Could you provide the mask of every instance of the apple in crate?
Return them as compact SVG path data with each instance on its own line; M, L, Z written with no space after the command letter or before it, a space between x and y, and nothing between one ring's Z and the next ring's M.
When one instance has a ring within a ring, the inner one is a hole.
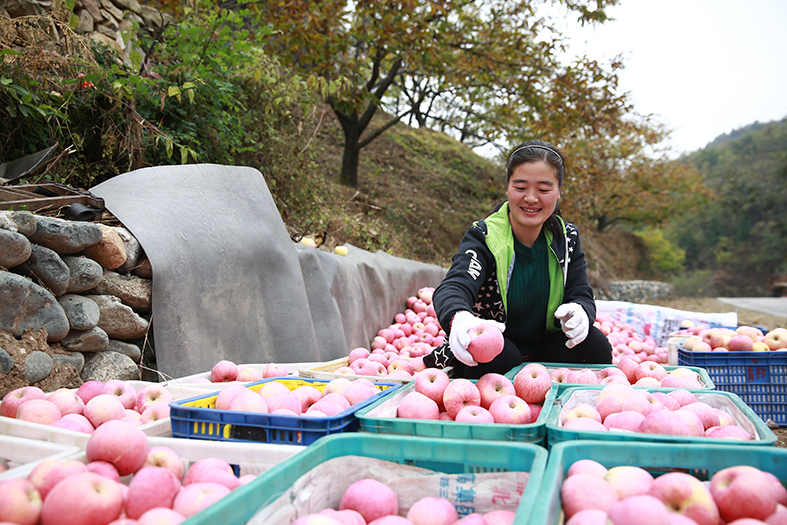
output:
M101 394L107 394L116 396L123 406L127 409L135 408L136 404L136 391L132 385L122 380L111 380L106 382L102 390Z
M766 343L770 350L779 350L787 348L787 329L783 328L775 328L767 333L764 337L763 342Z
M175 497L181 488L180 480L175 477L171 471L162 467L151 466L142 468L134 474L125 497L125 510L128 517L132 519L138 519L147 511L159 507L171 508Z
M614 487L607 481L592 474L579 473L566 478L561 487L561 499L566 518L570 519L574 514L583 510L594 509L608 511L618 500L617 493Z
M468 380L463 378L459 378L451 381L443 393L443 405L451 418L454 419L461 409L468 405L480 406L480 393L475 384Z
M86 471L86 467L84 463L74 460L63 461L49 458L42 461L28 474L27 478L36 488L44 500L54 486L64 479L72 475Z
M486 363L490 362L502 352L505 342L501 331L497 328L487 323L482 323L470 329L468 333L471 338L466 350L472 355L474 360L479 363Z
M157 384L152 384L146 386L137 392L137 397L136 410L141 413L150 405L156 402L163 401L169 402L173 401L172 395L164 386Z
M490 406L489 411L492 416L495 423L511 425L528 424L532 422L532 414L531 407L523 400L517 396L513 395L503 395L494 400Z
M228 382L236 380L239 372L237 365L233 362L228 360L221 360L212 367L210 378L211 382Z
M671 521L670 513L662 502L653 496L646 494L640 494L617 501L608 511L606 519L603 523L610 523L614 525L619 525L639 523L658 524L668 525L672 523L680 523Z
M545 367L541 366L526 365L515 375L513 383L516 395L528 403L543 403L552 384L552 379Z
M676 514L681 514L693 520L699 525L719 525L719 513L714 498L704 484L693 476L682 472L670 472L656 477L648 493L661 501Z
M67 481L58 484L50 491L43 504L41 515L41 525L82 525L86 523L109 523L118 518L123 510L124 506L123 491L119 483L94 473L84 472L69 477Z
M417 374L414 381L416 391L428 397L437 403L442 403L444 391L451 381L447 373L443 370L435 368L427 368Z
M137 471L144 464L148 449L147 438L143 431L127 422L113 420L105 423L96 429L87 442L86 453L88 461L103 460L112 463L117 469L120 476L124 476Z
M494 400L503 395L516 395L515 388L511 380L501 374L495 373L488 373L481 376L476 383L481 396L481 406L488 410Z
M0 521L10 523L28 525L34 525L38 523L42 507L42 498L32 482L25 478L11 478L0 481Z
M57 405L63 416L70 414L83 414L85 403L74 391L66 388L59 388L46 398L51 402ZM136 398L136 392L134 392L134 401Z
M185 517L170 508L159 507L151 509L144 513L136 522L133 520L128 520L128 525L177 525L185 521ZM124 523L119 521L114 525L127 525Z
M405 395L402 399L397 408L397 417L402 418L414 419L437 420L439 417L439 409L437 403L432 399L416 391L412 391Z
M118 471L110 462L99 460L89 462L85 467L87 471L95 473L112 480L119 482L120 477Z
M771 485L771 481L762 470L749 466L742 465L721 469L711 477L710 491L716 502L721 517L728 523L738 519L749 518L764 520L776 511L777 505L777 494Z
M340 501L339 510L351 509L357 511L369 523L380 517L398 514L399 504L397 495L390 487L374 479L365 478L355 482L345 490Z
M46 399L46 395L40 388L31 386L25 386L12 391L5 395L0 403L0 416L12 418L16 418L19 407L26 402L35 399Z
M413 504L408 511L406 518L414 525L451 525L458 520L458 514L454 505L448 500L444 498L429 496L420 499Z
M164 446L155 446L149 448L147 452L143 467L152 466L160 467L168 469L179 481L182 480L184 471L183 463L179 455L171 448Z
M104 386L104 382L97 380L93 380L83 383L77 390L77 395L86 403L91 399L96 396L102 393Z
M173 510L186 517L190 517L218 501L225 496L229 494L231 490L225 486L217 483L209 482L203 482L201 483L193 483L183 487L174 499L173 506Z
M472 423L491 424L496 423L491 413L481 406L465 406L457 415L454 421L461 422Z
M20 405L16 415L16 419L46 425L53 423L62 417L59 408L53 403L45 399L33 399Z

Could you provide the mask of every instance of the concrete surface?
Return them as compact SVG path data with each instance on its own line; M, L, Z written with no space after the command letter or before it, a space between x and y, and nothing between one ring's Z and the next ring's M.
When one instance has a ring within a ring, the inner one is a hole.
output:
M781 297L777 298L769 297L735 297L733 298L719 297L718 300L736 307L747 309L776 316L787 318L787 297Z

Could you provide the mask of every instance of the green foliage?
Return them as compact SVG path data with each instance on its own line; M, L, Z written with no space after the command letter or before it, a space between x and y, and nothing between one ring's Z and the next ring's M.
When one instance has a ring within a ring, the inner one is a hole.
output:
M718 290L714 282L713 271L707 270L698 270L685 272L672 277L671 282L675 287L677 293L682 296L687 297L716 297L720 295Z
M685 251L674 245L664 237L663 231L659 229L650 228L636 233L644 242L648 252L648 262L654 274L658 276L673 274L683 270L683 262L685 258Z

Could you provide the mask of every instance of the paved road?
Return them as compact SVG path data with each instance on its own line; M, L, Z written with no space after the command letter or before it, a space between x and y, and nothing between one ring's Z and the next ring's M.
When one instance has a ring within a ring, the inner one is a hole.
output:
M743 308L776 316L787 318L787 297L781 297L777 298L769 297L747 297L733 298L719 297L718 300L736 307Z

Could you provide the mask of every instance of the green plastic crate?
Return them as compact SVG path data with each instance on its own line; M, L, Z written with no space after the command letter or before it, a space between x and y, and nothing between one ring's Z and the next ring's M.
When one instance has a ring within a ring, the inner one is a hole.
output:
M683 445L652 443L585 441L575 441L558 444L550 449L546 471L536 505L531 516L530 525L556 525L563 523L560 496L560 488L570 465L581 459L593 459L608 468L625 465L639 466L651 472L654 476L671 471L688 472L703 481L708 480L719 470L738 465L748 465L775 474L783 484L787 481L787 449L772 447L740 447L733 445Z
M398 383L374 382L382 391L368 399L354 405L333 416L319 417L297 416L222 410L214 408L219 392L214 392L170 403L170 415L173 437L182 438L243 442L252 441L267 443L294 445L309 445L321 437L331 434L356 431L358 426L356 415L358 410L395 391L402 386ZM285 385L291 390L306 385L312 386L321 391L331 381L287 376L267 379L246 385L250 390L259 391L266 383L275 381Z
M678 363L704 368L717 385L717 389L734 393L741 397L752 409L756 413L765 420L769 419L779 426L787 426L787 351L737 352L694 352L678 347Z
M386 416L381 415L395 413L403 397L414 390L415 384L411 383L392 395L379 400L358 411L356 415L359 421L359 432L366 432L382 434L397 434L435 438L467 439L505 441L531 443L542 443L546 435L545 425L557 395L554 385L548 392L539 416L534 423L519 425L465 423L452 421L445 421L410 419Z
M747 425L750 432L754 431L759 438L748 441L716 438L678 436L654 434L645 434L624 431L612 432L566 429L559 425L561 414L564 408L569 409L578 402L578 397L571 398L576 395L587 396L594 405L595 400L603 387L590 385L584 388L577 387L568 389L558 397L546 423L547 433L547 444L549 448L559 443L581 439L609 441L647 441L663 443L698 444L716 444L720 442L733 443L737 446L773 446L778 438L769 427L735 394L716 390L706 392L692 391L698 400L708 402L712 407L714 402L728 404L737 409L736 420ZM659 389L646 389L653 392Z
M609 364L576 364L541 362L539 364L544 365L550 373L554 370L560 368L566 368L575 370L582 369L592 369L594 371L617 366ZM663 365L668 372L678 368L687 368L697 373L703 386L701 389L689 389L690 391L699 390L711 390L715 389L714 383L708 372L704 369L700 367L688 366L673 366ZM587 385L572 383L557 383L558 387L557 395L560 395L569 388L587 386ZM531 363L525 363L514 368L504 375L513 381L517 373L525 366ZM654 387L657 389L668 390L673 390L671 388Z
M353 433L334 435L323 438L296 455L262 473L252 482L235 490L211 506L186 521L185 525L242 525L283 494L304 474L328 460L346 456L360 456L424 468L447 474L468 474L503 472L530 472L517 507L515 525L526 525L536 504L547 459L545 448L533 444L492 442L469 442L454 440ZM472 494L460 494L458 500L452 495L448 495L462 514L473 512ZM499 502L512 499L511 493L512 487L502 487ZM265 525L279 525L278 521L268 520ZM441 496L437 493L424 495Z

